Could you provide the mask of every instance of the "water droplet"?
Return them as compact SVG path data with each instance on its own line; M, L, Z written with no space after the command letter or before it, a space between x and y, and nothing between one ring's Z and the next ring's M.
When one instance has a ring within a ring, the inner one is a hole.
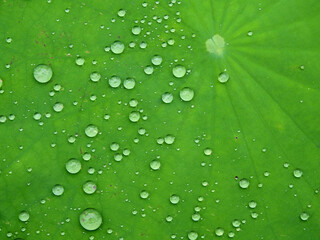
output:
M241 224L240 220L236 219L232 221L232 226L236 228L238 228Z
M168 222L172 222L173 218L173 217L169 215L169 216L166 217L166 221Z
M224 83L228 81L229 79L229 74L225 72L221 72L223 73L220 73L219 77L218 75L218 80L220 83Z
M81 169L81 162L79 160L75 159L70 159L66 164L66 169L69 173L74 174L78 173Z
M196 213L192 215L192 220L196 222L200 220L200 216L201 217L199 213Z
M108 80L109 84L112 88L116 88L120 86L121 82L121 81L120 77L116 76L112 76L109 80L109 82Z
M80 66L84 65L85 61L85 59L81 57L78 57L75 62L76 64L76 65Z
M89 208L89 209L84 210L80 215L79 220L82 227L87 230L92 231L97 229L101 226L102 222L102 217L100 213L97 210Z
M116 41L112 43L111 46L111 51L115 54L121 54L124 50L124 45L123 43L119 41Z
M248 205L249 205L249 207L253 209L256 208L257 204L255 201L250 201Z
M212 149L208 148L204 149L204 153L207 157L208 156L212 155Z
M83 186L83 191L87 194L93 194L96 190L97 189L97 185L93 182L92 181L88 181L84 183Z
M144 72L148 75L151 75L153 73L154 69L152 66L149 65L144 68Z
M124 80L123 84L126 89L133 89L135 86L135 80L132 78L126 78L128 79Z
M97 72L94 72L90 74L90 78L92 80L90 81L97 82L100 80L101 76L101 74Z
M191 101L193 99L194 95L194 91L190 88L186 87L187 88L183 88L180 92L180 98L184 101Z
M139 35L141 32L141 27L137 26L134 26L132 29L132 33L135 35Z
M82 157L84 161L89 161L91 158L91 154L89 153L84 153L83 157Z
M62 185L56 184L58 185L53 186L52 191L52 193L56 196L61 196L64 192L64 187Z
M118 12L118 16L120 17L124 17L126 14L126 10L120 9Z
M153 170L159 170L161 166L161 165L160 161L156 160L154 160L150 162L150 168Z
M251 215L252 218L255 219L258 217L258 213L254 212L252 212Z
M24 211L20 212L20 213L18 217L20 221L25 222L29 220L30 216L28 212Z
M34 69L33 73L35 80L39 82L40 83L45 83L49 82L52 77L53 73L51 67L47 65L41 64L37 66Z
M58 102L54 104L53 109L55 112L61 112L63 110L64 106L62 103Z
M223 236L224 232L224 229L220 228L217 228L215 231L216 236L220 236L218 237Z
M184 77L186 73L186 69L185 67L181 65L176 65L178 66L175 66L172 70L174 76L178 78L180 78Z
M308 213L304 212L300 214L300 219L304 221L307 221L309 218L310 217Z
M162 101L165 103L171 103L173 100L173 94L168 92L166 92L162 94Z
M149 193L146 191L144 190L140 192L140 197L143 199L147 199L149 197Z
M167 135L166 137L165 135L164 141L165 143L170 145L174 143L175 139L176 138L172 135Z
M295 169L293 172L294 177L299 178L301 178L303 174L303 172L299 169Z
M36 120L40 120L41 118L41 114L39 113L35 113L33 116L34 119Z
M156 66L161 65L162 61L162 57L158 55L154 55L156 56L153 56L151 60L152 64Z
M3 85L3 81L4 80L0 79L0 89Z
M113 151L117 151L119 149L120 145L118 143L114 142L110 144L110 149Z
M239 182L239 186L244 189L248 188L250 184L249 180L244 178L245 179L241 179Z
M98 128L94 125L90 124L92 125L88 125L85 130L85 134L89 137L91 138L95 137L98 133Z
M253 34L253 32L252 31L248 31L247 35L250 36L254 35Z
M140 118L140 113L137 111L132 111L129 115L129 120L132 122L138 122Z
M170 196L170 202L173 204L178 204L180 200L180 197L177 195L174 194Z
M191 240L196 240L198 237L198 233L194 232L190 232L189 234L188 232L188 239Z

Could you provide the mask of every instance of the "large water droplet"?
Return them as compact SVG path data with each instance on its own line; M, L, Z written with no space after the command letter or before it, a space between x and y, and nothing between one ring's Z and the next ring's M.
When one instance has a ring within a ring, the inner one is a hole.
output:
M162 62L162 57L158 55L156 55L152 57L151 61L153 65L157 66L161 64Z
M190 232L189 234L188 232L188 239L191 240L196 240L198 237L198 233L194 232Z
M176 65L178 66L173 67L172 71L174 76L178 78L180 78L184 77L186 73L186 69L185 67L181 65Z
M64 192L64 187L61 185L58 184L56 185L52 188L52 193L56 196L61 196Z
M126 78L128 79L124 80L123 85L126 89L133 89L135 86L135 80L132 78Z
M224 232L224 229L220 228L217 228L215 231L216 236L220 236L218 237L223 236Z
M187 88L183 88L180 92L180 98L184 101L191 101L193 99L194 95L194 91L190 88L186 87Z
M45 83L49 82L52 77L53 73L51 67L47 65L41 64L34 68L34 70L33 74L35 79L40 83Z
M84 183L83 186L83 191L87 194L93 194L96 190L97 189L97 185L93 182L92 181L88 181Z
M138 122L140 118L140 113L137 111L132 111L129 115L129 120L132 122Z
M116 88L120 86L121 82L121 81L120 77L116 76L112 76L109 80L109 82L108 80L109 84L112 88Z
M91 208L84 210L80 215L79 220L82 227L87 230L92 231L97 229L101 226L102 222L102 217L100 213L97 210Z
M244 178L245 179L241 179L239 182L239 186L244 189L248 188L250 184L249 180Z
M170 202L173 204L178 204L180 200L180 197L178 195L174 194L170 196Z
M24 211L20 212L20 213L18 217L20 221L24 222L28 221L30 216L28 212Z
M173 100L173 94L168 92L166 92L162 94L162 101L165 103L171 103Z
M124 50L124 45L123 43L119 41L116 41L112 43L111 46L111 51L115 54L121 54Z
M79 160L75 159L70 159L66 164L66 169L69 173L74 174L78 173L81 169L81 162Z
M301 178L303 174L303 172L299 169L295 169L293 172L294 177L299 178Z
M304 212L300 214L300 219L304 221L307 221L309 218L310 217L308 213Z
M152 170L159 170L161 166L161 165L160 161L156 160L153 160L152 162L151 160L150 167Z
M90 78L92 80L90 81L97 82L100 80L101 76L101 74L97 72L94 72L90 74Z
M143 199L145 199L149 197L149 193L146 191L144 190L140 192L140 197Z
M218 80L220 83L224 83L228 81L229 79L229 74L225 72L221 72L223 73L220 73L219 77L218 75Z
M141 27L137 26L134 26L132 29L132 33L135 35L139 35L141 32Z
M98 133L98 128L94 125L90 124L92 125L88 125L85 130L85 134L89 137L91 138L95 137Z

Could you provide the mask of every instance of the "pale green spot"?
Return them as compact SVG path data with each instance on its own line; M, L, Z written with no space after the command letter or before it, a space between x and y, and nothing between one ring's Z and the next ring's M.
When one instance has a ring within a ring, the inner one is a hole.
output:
M216 34L212 37L213 38L208 39L205 44L206 44L206 48L209 53L213 53L213 54L221 56L223 53L225 46L225 40L220 35Z

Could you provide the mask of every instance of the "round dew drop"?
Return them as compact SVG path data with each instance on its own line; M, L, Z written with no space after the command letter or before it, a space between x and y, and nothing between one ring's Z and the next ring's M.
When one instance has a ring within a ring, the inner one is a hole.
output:
M149 65L145 67L144 70L145 74L150 75L153 73L154 69L152 66Z
M115 88L119 87L121 83L121 81L120 77L116 76L112 76L109 80L108 82L109 82L110 87Z
M146 191L144 190L140 192L140 197L143 199L147 199L149 197L149 193Z
M114 142L110 144L110 149L113 151L117 151L119 149L120 145L118 143Z
M196 222L199 221L201 216L199 215L201 214L196 213L192 215L192 220Z
M239 182L239 186L244 189L247 189L248 188L250 184L249 180L244 178L245 179L241 179Z
M141 27L137 26L134 26L132 29L132 33L135 35L139 35L141 32Z
M186 88L188 87L184 88L180 91L180 97L182 100L188 102L186 101L191 101L193 99L194 95L194 91L190 88Z
M186 72L186 68L185 67L181 65L176 65L178 66L175 66L172 70L173 75L177 78L181 78L185 76Z
M95 137L98 133L98 128L94 125L90 124L92 125L88 125L85 130L85 134L89 137L91 138Z
M56 196L61 196L64 192L64 187L61 185L58 184L56 185L52 188L52 193Z
M66 164L66 169L69 173L74 174L78 173L81 169L81 162L79 160L75 159L70 159Z
M217 228L215 231L216 236L220 236L218 237L223 236L224 232L225 231L221 228Z
M162 94L162 101L165 103L171 103L173 100L173 94L168 92L166 92Z
M229 76L228 73L224 72L220 73L220 75L218 76L218 80L220 83L224 83L228 81L229 80Z
M37 66L34 69L33 73L35 80L39 82L40 83L45 83L49 82L52 77L53 73L51 67L47 65L41 64Z
M188 232L188 239L191 240L196 240L198 237L198 233L194 232L190 232L189 234Z
M97 72L94 72L90 74L90 80L94 82L98 82L101 78L101 74Z
M94 182L90 181L87 181L87 182L83 184L83 191L87 194L92 194L96 191L97 187L97 186Z
M124 50L124 45L123 43L119 41L116 41L112 43L111 46L111 51L115 54L121 54Z
M118 12L118 16L120 17L124 17L126 14L126 10L120 9Z
M102 217L100 213L97 210L91 208L84 210L80 215L79 220L81 225L85 230L92 231L97 229L101 226L102 222Z
M140 118L140 113L137 111L132 111L129 115L129 120L132 122L138 122Z
M255 201L250 201L249 204L248 204L251 209L252 209L256 208L257 204Z
M58 102L54 104L53 109L55 112L61 112L63 110L64 106L62 103Z
M177 204L179 203L180 199L181 198L177 195L174 194L170 196L170 201L171 203L176 205Z
M304 221L307 221L309 218L310 217L309 214L308 214L304 212L300 214L300 219Z
M299 169L295 169L293 172L294 177L299 178L301 178L303 174L303 172Z
M161 166L161 165L160 161L156 160L153 160L150 164L150 168L153 170L159 170Z
M29 220L30 216L28 212L24 211L20 212L20 213L18 217L20 221L25 222Z
M75 62L76 64L76 65L80 66L84 65L85 61L85 59L81 57L78 57Z
M169 145L170 145L174 143L175 139L176 138L172 135L167 135L166 137L165 135L164 142Z
M161 65L162 61L162 57L158 55L154 55L156 56L153 56L151 60L152 64L156 66Z
M128 79L124 80L123 84L126 89L130 89L129 90L134 88L135 86L135 80L132 78L126 78Z

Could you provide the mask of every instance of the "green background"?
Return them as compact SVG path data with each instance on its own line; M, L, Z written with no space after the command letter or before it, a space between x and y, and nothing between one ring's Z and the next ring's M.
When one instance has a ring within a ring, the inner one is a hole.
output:
M179 239L188 239L188 233L192 231L199 233L198 239L218 239L214 232L219 226L225 230L221 239L227 239L230 231L235 233L234 239L250 239L316 240L320 235L319 167L320 163L320 91L319 76L320 2L315 0L270 0L266 1L246 0L220 0L146 1L147 7L142 6L143 1L116 1L90 0L74 1L51 0L0 0L0 77L3 82L0 98L0 114L8 119L0 125L0 239L100 239L171 239L173 233ZM79 223L79 215L85 208L95 208L103 215L103 223L98 230L91 232L84 230ZM39 64L47 64L52 67L54 76L48 84L41 84L33 79L33 68ZM132 91L124 88L112 89L108 84L108 79L113 75L136 78L136 86ZM216 34L222 36L226 43L222 56L207 52L205 42ZM132 152L120 162L114 161L114 154L109 147L112 142L120 143L120 152L127 147ZM82 161L81 172L72 176L65 169L65 163L72 157ZM144 73L144 67L151 64L151 57L157 54L163 57L162 66L155 66L153 74L149 76ZM192 102L182 102L179 97L179 90L188 86L196 92ZM118 40L125 44L125 51L118 56L103 49ZM93 196L83 193L82 186L88 179L97 182L98 190ZM180 79L173 77L172 67L180 63L189 70L187 75ZM95 124L101 133L91 140L83 133L88 124ZM176 136L173 145L157 144L157 139L168 134ZM53 196L51 189L56 184L64 185L65 191L61 197ZM133 110L141 111L141 118L138 123L129 122L128 115ZM161 96L164 92L171 92L175 97L171 104L162 103ZM226 69L231 78L224 84L218 83L217 76ZM153 172L148 164L159 156L161 169ZM19 221L18 214L24 210L30 213L30 219L26 223ZM103 75L98 83L90 81L89 76L95 70ZM195 206L201 207L199 223L191 220ZM250 180L249 189L241 189L238 183L243 177ZM168 200L172 194L180 195L180 202L175 206ZM63 112L57 113L52 107L57 101L64 104ZM142 32L137 37L130 32L133 26L142 26ZM238 231L231 224L234 218L243 221ZM137 108L131 108L127 103L133 98L139 101ZM82 67L75 64L78 55L87 61ZM293 176L294 169L302 169L303 175L300 179ZM87 162L82 160L82 155L89 151L93 157ZM141 199L139 195L143 189L149 192L149 199ZM299 219L302 211L311 215L306 222ZM32 119L35 112L43 114L40 122ZM251 210L247 204L252 200L257 202L257 208ZM213 150L212 156L205 156L204 151L207 147ZM121 18L116 14L121 9L126 9L126 15ZM68 137L77 135L74 144L68 143ZM59 83L63 88L56 92L52 88ZM175 40L173 45L162 45L170 39ZM147 49L138 47L141 42L147 42ZM138 135L139 128L147 130L145 135ZM174 218L170 224L164 219L169 215ZM259 214L256 219L251 218L252 211ZM133 49L128 46L131 41L137 43ZM95 168L95 174L88 174L89 168ZM7 37L13 38L11 44L6 41ZM96 101L89 100L92 95L97 97ZM105 114L111 115L109 120L104 119ZM206 181L210 184L206 187L201 184Z

